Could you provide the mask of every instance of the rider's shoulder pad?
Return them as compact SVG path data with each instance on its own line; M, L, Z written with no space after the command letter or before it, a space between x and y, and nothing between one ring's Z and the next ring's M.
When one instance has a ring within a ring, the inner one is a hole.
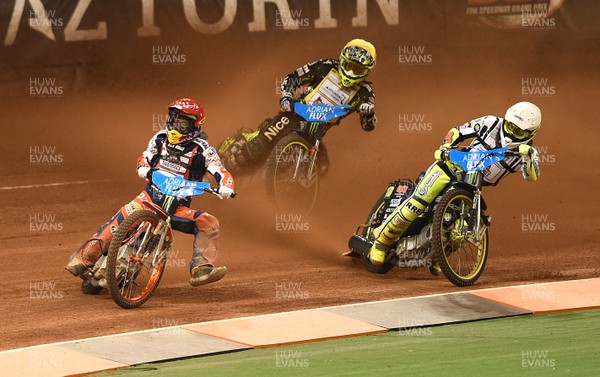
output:
M209 148L210 147L209 143L205 140L200 138L195 138L191 141L194 143L200 146L204 150Z

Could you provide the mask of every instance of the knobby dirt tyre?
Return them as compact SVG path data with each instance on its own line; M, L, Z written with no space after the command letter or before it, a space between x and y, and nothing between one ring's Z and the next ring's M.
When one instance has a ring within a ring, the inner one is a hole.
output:
M469 191L462 189L453 189L447 191L441 198L435 210L432 227L432 246L434 250L434 260L440 267L443 273L450 282L460 287L473 285L479 278L483 272L487 260L489 245L487 228L478 246L472 243L460 232L457 217L464 207L467 215L473 204L473 194Z
M108 251L106 273L107 287L115 303L126 309L137 308L147 301L154 293L163 275L166 259L166 253L154 267L148 263L159 250L155 250L158 243L157 237L147 243L144 252L150 250L150 256L142 261L139 256L133 255L127 251L135 249L135 242L141 240L142 234L150 227L151 231L155 229L159 221L158 217L154 212L147 210L139 210L134 212L127 218L123 220L115 232ZM143 280L147 277L147 281Z
M274 199L279 210L294 213L309 213L316 203L319 183L318 160L314 164L311 177L307 178L310 161L306 157L312 146L300 135L293 133L281 139L270 153L266 166L266 173L267 193ZM303 152L296 178L293 177L301 150Z

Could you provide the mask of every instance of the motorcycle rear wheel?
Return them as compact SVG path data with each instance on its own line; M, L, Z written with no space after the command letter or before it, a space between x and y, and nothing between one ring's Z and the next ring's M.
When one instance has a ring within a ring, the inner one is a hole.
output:
M145 233L152 233L158 224L159 218L154 212L146 210L139 210L134 212L120 224L114 235L108 251L106 273L107 287L115 303L126 309L137 308L147 301L154 293L163 274L167 255L157 249L160 234L152 237L143 249L139 248ZM162 255L158 261L153 262L157 255Z
M371 226L372 222L384 203L385 197L383 193L375 203L369 214L366 219L365 224L370 225L361 229L360 235L368 240L373 243L375 238L373 235L374 228ZM389 262L385 262L380 265L376 265L371 262L368 257L368 254L361 253L361 260L364 266L369 272L379 274L384 274L390 271L395 265ZM378 224L372 224L375 225L380 225Z
M313 146L301 136L293 132L281 139L273 149L268 159L266 170L267 193L273 197L279 210L289 213L309 213L315 206L317 199L319 183L318 162L313 163L311 176L307 177L310 169L310 151Z
M488 257L488 233L487 228L478 245L470 242L461 228L466 226L471 208L473 204L473 193L463 189L453 189L448 191L441 197L434 214L432 229L432 245L434 249L434 261L438 263L443 273L449 281L458 286L469 286L474 284L482 274Z

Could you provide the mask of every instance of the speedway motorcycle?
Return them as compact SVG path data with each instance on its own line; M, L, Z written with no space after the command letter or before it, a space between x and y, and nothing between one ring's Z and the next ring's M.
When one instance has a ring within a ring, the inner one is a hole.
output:
M307 213L312 210L317 200L319 185L319 179L328 164L326 157L319 155L319 149L324 135L333 122L356 110L348 105L335 105L320 104L308 105L298 101L294 105L294 111L305 121L300 121L290 134L284 137L275 145L266 162L266 176L267 192L274 198L277 205L283 211Z
M506 148L500 148L486 151L464 149L460 150L454 149L444 152L443 159L449 161L455 167L456 177L407 229L401 238L392 245L385 261L380 265L374 265L368 258L369 251L380 230L379 228L394 209L409 198L415 189L415 184L407 179L400 179L390 183L387 189L375 203L364 224L359 225L357 231L349 240L350 251L343 255L360 259L367 270L373 273L385 274L394 267L409 268L431 267L436 262L448 280L458 286L469 286L474 284L482 274L487 260L489 247L488 234L491 218L484 213L487 207L481 194L485 169L507 156L518 156L519 154Z
M209 183L189 181L179 176L169 174L156 170L152 175L152 181L164 195L159 205L149 201L143 203L147 209L136 210L118 226L114 234L107 254L101 256L92 269L83 275L82 292L90 294L98 294L103 288L107 288L116 304L126 309L137 308L151 298L158 286L164 272L169 252L174 239L171 226L172 219L178 207L185 198L209 193L222 198L218 193L218 188L211 187ZM101 274L97 273L104 268Z

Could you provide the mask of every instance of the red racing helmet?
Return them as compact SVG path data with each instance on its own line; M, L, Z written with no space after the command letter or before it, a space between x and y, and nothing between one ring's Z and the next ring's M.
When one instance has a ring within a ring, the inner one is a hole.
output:
M205 120L205 115L203 106L193 99L187 98L181 98L171 103L168 107L169 114L166 125L169 144L184 144L190 141L196 137L202 132L201 127Z

